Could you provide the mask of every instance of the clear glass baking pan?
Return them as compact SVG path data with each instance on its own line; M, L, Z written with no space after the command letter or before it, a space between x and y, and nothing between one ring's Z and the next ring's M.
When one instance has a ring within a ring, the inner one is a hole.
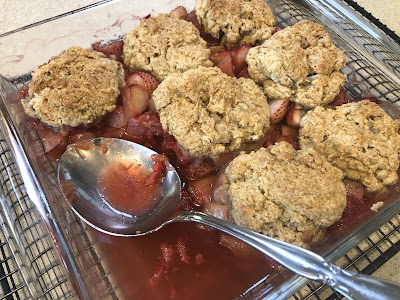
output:
M99 251L94 240L86 227L67 207L58 188L56 178L56 164L46 157L39 137L19 104L18 89L30 80L30 72L40 65L47 62L52 56L71 46L90 47L92 43L102 40L107 41L119 38L139 23L140 18L162 12L169 12L174 8L182 4L190 11L194 6L195 0L148 1L132 0L107 1L67 14L0 35L0 107L2 122L1 128L15 157L31 203L33 203L52 238L53 244L63 263L63 268L58 271L67 273L78 298L84 299L124 299L113 274L108 271L107 260ZM400 49L397 44L378 31L369 27L365 20L339 1L330 1L306 0L302 1L282 0L267 0L277 18L279 26L283 28L293 24L302 19L310 19L325 25L336 45L345 51L348 62L343 71L349 76L345 86L348 93L355 98L374 96L380 100L396 104L400 98ZM315 250L331 261L335 261L400 211L400 192L397 187L389 196L384 208L377 212L367 212L352 222L345 228L326 237ZM284 269L263 275L251 286L239 292L236 297L254 299L266 298L271 299L285 299L305 283L305 280ZM7 232L17 240L13 248L22 257L17 257L17 262L21 265L28 266L32 257L24 257L24 243L18 243L18 230L16 217L8 207L6 194L2 192L1 197L5 224L10 228ZM27 267L23 277L28 281L32 298L41 293L37 291L38 287L31 284L33 273ZM395 117L400 117L392 108L390 112ZM209 294L210 299L219 295Z

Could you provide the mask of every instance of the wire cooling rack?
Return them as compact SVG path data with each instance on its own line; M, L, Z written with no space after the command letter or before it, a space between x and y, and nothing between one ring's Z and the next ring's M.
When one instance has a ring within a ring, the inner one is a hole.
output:
M370 275L374 272L396 254L400 251L400 215L397 215L379 229L338 260L335 264L350 271ZM330 300L337 299L343 299L342 295L333 290L329 287L313 282L308 283L294 295L289 300L324 299Z
M3 136L0 134L0 194L1 200L0 223L0 299L68 299L73 298L75 293L70 283L65 269L62 264L51 235L32 201L28 197L13 156ZM13 229L8 225L11 218L14 224Z

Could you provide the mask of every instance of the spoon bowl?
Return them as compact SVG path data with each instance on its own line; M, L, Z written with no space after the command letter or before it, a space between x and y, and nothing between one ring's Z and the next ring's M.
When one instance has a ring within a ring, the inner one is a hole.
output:
M107 204L100 190L99 182L101 172L108 167L121 161L129 161L150 170L153 164L151 156L157 153L143 146L125 140L106 138L96 138L70 145L59 161L58 174L59 184L64 195L74 212L85 222L96 229L108 234L120 236L135 236L147 234L157 230L172 222L196 222L216 228L229 234L249 244L294 272L309 279L328 285L350 299L397 299L400 292L400 285L376 278L343 270L327 261L315 253L288 243L283 242L238 226L234 224L200 212L192 211L176 212L180 202L181 182L177 173L169 164L167 167L165 177L162 182L160 197L156 204L147 212L137 216L124 212L119 211Z
M141 145L120 139L96 138L70 145L60 159L58 169L58 181L64 195L74 212L85 222L99 231L112 235L121 236L138 236L155 231L165 222L169 220L180 204L181 182L177 173L171 165L166 166L166 173L161 185L160 199L150 211L142 215L134 215L116 210L104 198L99 184L101 171L122 161L130 161L150 172L154 163L150 158L156 152Z

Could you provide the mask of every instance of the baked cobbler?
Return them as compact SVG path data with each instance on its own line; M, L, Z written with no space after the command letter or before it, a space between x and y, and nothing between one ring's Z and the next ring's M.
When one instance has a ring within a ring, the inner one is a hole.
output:
M385 201L384 190L398 181L399 151L398 121L394 121L375 104L368 100L360 101L346 96L343 87L346 77L340 70L345 64L344 52L333 45L329 35L321 25L305 20L282 30L275 27L275 18L264 1L199 0L196 5L197 16L180 7L170 13L145 18L121 40L107 44L95 43L92 50L72 47L35 71L28 90L21 91L23 105L42 140L48 156L57 160L69 143L99 136L121 138L141 144L167 156L183 180L181 209L199 210L270 236L308 248L319 242L326 232L345 228L360 216L379 209ZM262 278L280 267L250 247L234 238L195 224L173 224L163 230L145 237L128 239L107 236L95 231L91 233L118 283L121 293L128 299L203 299L213 294L225 299L235 298ZM124 69L130 72L123 81ZM371 191L380 191L378 199Z

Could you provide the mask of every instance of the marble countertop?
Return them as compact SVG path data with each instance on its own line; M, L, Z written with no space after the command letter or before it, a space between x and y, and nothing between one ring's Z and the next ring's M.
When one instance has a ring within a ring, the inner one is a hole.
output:
M0 0L0 34L34 23L38 21L52 17L72 10L81 8L85 6L99 2L99 0L70 0L66 1L62 0L45 1L39 0ZM400 23L397 19L400 14L400 0L380 0L379 5L377 0L356 0L354 1L363 7L374 16L400 36ZM373 274L380 277L400 282L400 253L398 253Z

